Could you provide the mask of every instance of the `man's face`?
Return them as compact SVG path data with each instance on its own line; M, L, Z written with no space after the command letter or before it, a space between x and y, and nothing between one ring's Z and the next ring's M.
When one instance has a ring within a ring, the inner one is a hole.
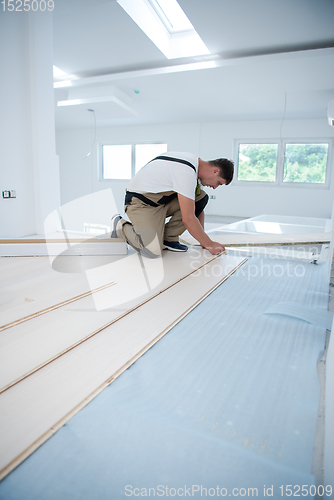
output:
M209 172L200 179L203 186L204 187L210 187L214 189L215 189L220 186L226 184L226 180L221 177L220 176L220 171L218 168L212 167Z

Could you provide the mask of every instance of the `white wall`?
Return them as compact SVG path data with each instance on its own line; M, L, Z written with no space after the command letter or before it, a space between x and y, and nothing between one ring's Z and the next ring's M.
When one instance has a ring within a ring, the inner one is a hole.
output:
M0 14L0 64L2 76L0 80L0 142L0 167L1 171L0 190L16 190L17 199L0 199L0 237L17 237L44 232L44 220L50 212L59 206L60 199L58 159L55 154L55 132L52 64L53 58L52 14L48 12L36 12L32 13L7 11Z
M11 75L0 79L0 105L1 111L0 134L1 146L0 150L1 166L1 190L17 190L17 199L5 200L0 196L1 236L14 236L13 228L14 224L18 235L33 233L35 229L33 186L33 172L30 129L30 88L27 84L27 76L29 69L29 47L25 44L29 35L27 21L21 16L10 16L2 13L0 17L0 45L2 49L0 53L0 66L4 75Z
M279 138L281 122L275 121L255 121L251 122L224 122L200 124L174 124L109 128L97 128L97 142L113 142L118 143L152 141L168 142L168 150L193 152L204 159L212 159L218 157L233 157L234 138ZM210 201L206 213L230 216L250 217L262 214L276 214L321 217L331 218L334 189L334 176L333 174L330 189L308 189L269 187L240 187L232 185L215 190L216 199ZM93 133L88 129L77 129L57 132L57 150L60 160L61 202L65 203L89 193L110 187L113 192L118 212L123 213L123 201L127 181L98 181L98 149L96 144L91 155L83 160L91 148ZM282 137L294 138L303 137L317 138L334 137L334 131L325 120L286 121L283 125Z
M88 215L86 206L86 222L91 222L108 225L111 217L116 212L123 213L124 194L128 181L99 181L98 149L97 145L93 149L92 154L86 157L91 149L94 133L88 129L58 131L56 135L56 148L60 163L60 171L61 201L62 205L88 194L106 189L111 187L115 202L106 208L106 213L98 218L91 199L91 213ZM140 141L155 141L168 143L169 149L189 151L199 154L199 134L200 128L198 124L178 124L176 125L160 125L133 127L101 128L97 130L97 143L109 142L122 143ZM82 230L82 217L78 214L76 227L70 229Z
M242 187L233 184L215 191L216 200L211 200L207 213L251 217L262 214L288 215L331 218L334 190L334 175L331 175L331 182L330 189L293 188L285 186ZM253 121L251 122L231 122L206 124L202 126L201 141L201 154L204 158L224 156L233 157L234 139L255 139L280 138L281 121ZM284 122L282 128L282 138L334 138L334 129L328 125L326 117L322 120L292 120ZM333 171L334 161L333 155L331 159L331 171Z

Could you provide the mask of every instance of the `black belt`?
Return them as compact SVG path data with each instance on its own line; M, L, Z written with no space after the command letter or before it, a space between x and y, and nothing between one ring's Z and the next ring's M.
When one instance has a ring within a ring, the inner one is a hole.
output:
M156 203L144 196L143 194L139 193L126 191L125 200L125 205L129 205L130 204L133 197L137 198L144 202L144 203L154 207L158 207L166 204L173 200L177 195L177 193L173 193L170 195L161 196L163 197Z

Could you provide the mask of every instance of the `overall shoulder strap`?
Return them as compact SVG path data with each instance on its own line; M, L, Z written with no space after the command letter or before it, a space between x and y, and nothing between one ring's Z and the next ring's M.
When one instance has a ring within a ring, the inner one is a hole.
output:
M182 163L189 166L190 167L196 172L196 169L194 165L188 161L183 159L171 157L165 156L158 156L152 160L151 161L157 160L158 159L177 162L180 163Z

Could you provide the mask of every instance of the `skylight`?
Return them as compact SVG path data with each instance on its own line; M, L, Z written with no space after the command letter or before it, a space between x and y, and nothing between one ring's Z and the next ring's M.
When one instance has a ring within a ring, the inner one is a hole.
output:
M168 59L201 55L210 54L210 52L199 36L176 0L117 0L118 3L149 38Z
M170 33L174 33L176 32L194 30L194 28L176 0L149 0L149 2L152 6Z

